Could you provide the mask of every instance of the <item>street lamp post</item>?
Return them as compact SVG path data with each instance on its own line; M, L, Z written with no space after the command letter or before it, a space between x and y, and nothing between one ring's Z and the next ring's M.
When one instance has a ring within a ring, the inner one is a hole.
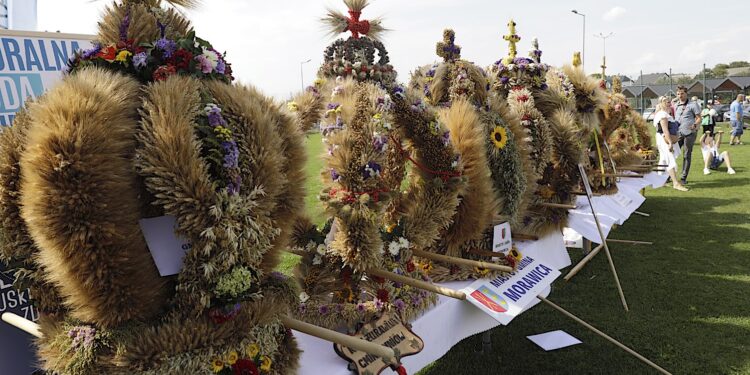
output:
M603 42L603 50L602 71L602 80L603 78L606 82L606 39L614 35L613 31L606 35L600 32L599 34L594 34L594 37L601 38Z
M304 82L303 69L303 65L310 62L311 60L312 59L308 59L308 60L300 62L300 72L301 86L301 90L304 91Z
M577 15L579 15L583 17L583 32L582 53L582 67L585 72L585 21L585 14L581 13L574 9L570 11Z

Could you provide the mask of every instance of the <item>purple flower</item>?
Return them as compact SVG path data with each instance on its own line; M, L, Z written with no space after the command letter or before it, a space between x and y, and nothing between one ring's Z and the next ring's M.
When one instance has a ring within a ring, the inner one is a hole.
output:
M228 168L237 168L238 164L239 152L235 141L225 141L221 143L221 145L224 151L224 158L223 167Z
M365 179L373 177L379 177L382 170L382 167L377 163L373 161L369 161L363 168L362 172L363 176Z
M510 80L509 77L502 77L501 76L500 81L503 84L507 84L509 81Z
M287 276L282 273L277 271L272 271L269 276L274 279L277 280L283 281L287 279Z
M213 112L209 112L208 117L209 125L213 126L211 127L222 126L226 124L226 122L225 121L219 112L215 112L211 111Z
M215 69L217 73L222 74L226 73L225 72L226 64L224 60L220 58Z
M435 70L436 69L432 68L428 70L426 74L427 77L434 77L435 75Z
M102 47L100 43L96 43L89 49L83 51L82 56L81 54L82 59L89 59L96 55L100 52Z
M337 109L340 105L339 103L328 103L326 109L329 110L333 110Z
M194 58L199 64L202 73L206 74L210 74L213 70L213 68L210 61L203 55L199 55Z
M133 62L134 67L139 68L145 67L146 65L148 56L145 52L141 52L134 55L132 60Z
M131 9L132 8L128 7L125 15L120 25L119 30L119 35L120 41L126 41L127 39L127 32L129 28L130 24L130 17Z
M376 310L382 310L384 306L384 303L380 300L376 298L374 301L375 302L375 306Z
M335 311L338 313L342 312L344 309L343 305L341 304L336 304L335 307Z
M315 97L319 97L320 94L318 89L316 87L312 86L307 86L306 89L307 92L311 92Z
M400 86L396 86L393 91L395 97L404 98L405 96L405 91L403 87L399 85Z
M445 131L442 137L443 145L447 147L450 143L450 131Z
M396 309L396 310L400 312L404 310L405 306L405 302L401 299L397 299L394 301L394 305Z
M159 38L155 44L155 48L162 51L164 58L170 58L177 48L177 44L173 41L165 38Z
M228 183L226 188L229 195L234 195L239 194L240 190L241 182L241 176L237 175L238 176L235 176L234 180Z
M375 135L373 138L373 146L376 151L380 153L386 151L387 147L388 138L384 135Z
M300 303L298 307L298 310L300 314L304 314L306 311L306 304L304 303Z
M75 326L68 331L68 337L72 339L71 348L76 349L82 346L85 348L90 348L93 344L95 337L96 333L96 329L92 327L86 326Z
M326 305L321 305L318 310L321 315L327 315L329 312L329 307Z
M411 303L414 307L418 307L421 303L422 299L417 295L413 295L411 298Z
M365 309L365 305L362 303L358 303L356 306L356 310L360 313L364 313L366 308Z
M339 180L341 176L339 174L335 169L331 169L330 172L331 179L334 181L338 181Z

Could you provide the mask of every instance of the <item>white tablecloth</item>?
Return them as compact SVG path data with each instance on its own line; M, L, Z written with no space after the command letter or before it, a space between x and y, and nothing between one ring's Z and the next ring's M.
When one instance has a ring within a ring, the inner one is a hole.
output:
M405 357L401 360L410 375L443 356L457 343L465 338L498 326L498 322L468 302L439 295L439 300L437 305L412 322L412 330L425 341L425 349L416 355ZM334 352L333 345L329 342L295 331L294 334L303 350L299 373L303 375L350 375L351 373L347 368L347 363ZM523 254L542 260L546 264L560 268L569 266L571 261L565 248L561 233L554 233L536 241L518 241L517 246ZM470 285L474 280L440 283L440 285L458 290ZM549 296L549 288L544 291L543 296ZM394 373L387 368L383 374ZM533 307L537 301L526 309Z

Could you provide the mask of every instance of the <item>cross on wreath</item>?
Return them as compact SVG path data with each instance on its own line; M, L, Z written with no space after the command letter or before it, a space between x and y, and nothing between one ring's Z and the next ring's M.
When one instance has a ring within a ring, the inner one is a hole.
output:
M360 34L365 35L369 34L370 28L370 24L368 20L360 20L361 12L357 11L349 10L348 12L350 16L346 19L347 21L347 26L344 30L344 32L349 31L351 32L354 39L360 39Z
M443 33L443 38L442 42L438 42L436 46L436 51L437 55L443 58L447 62L456 60L460 58L461 46L454 44L455 38L455 32L450 29L446 29Z
M515 30L516 23L511 19L507 25L509 29L509 34L502 37L504 40L508 41L509 45L509 51L508 55L504 60L505 65L508 65L513 62L517 54L516 44L522 39L516 33L516 28Z

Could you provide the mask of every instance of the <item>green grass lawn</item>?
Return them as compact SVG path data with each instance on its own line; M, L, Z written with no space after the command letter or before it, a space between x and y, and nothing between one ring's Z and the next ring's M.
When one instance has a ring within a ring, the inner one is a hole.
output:
M558 281L554 284L550 299L675 374L750 374L750 213L750 144L728 147L728 126L722 125L726 135L722 149L730 152L737 175L727 175L725 166L707 176L702 175L702 158L698 144L694 149L689 192L679 192L670 188L646 190L647 200L639 210L649 213L650 217L633 216L622 226L612 232L611 238L653 241L653 246L610 244L612 253L630 309L626 314L623 310L604 254L597 255L571 282ZM478 354L474 351L481 347L481 334L461 341L445 356L419 373L423 375L455 374L646 374L655 372L623 351L547 306L539 305L516 319L508 326L492 329L492 353ZM319 180L321 144L318 134L308 138L309 160L307 214L319 223L322 219L317 195L321 187ZM561 329L581 339L583 344L547 353L535 346L524 336ZM294 265L297 257L290 255L285 257L282 267L287 273ZM583 255L580 250L570 250L574 265Z

